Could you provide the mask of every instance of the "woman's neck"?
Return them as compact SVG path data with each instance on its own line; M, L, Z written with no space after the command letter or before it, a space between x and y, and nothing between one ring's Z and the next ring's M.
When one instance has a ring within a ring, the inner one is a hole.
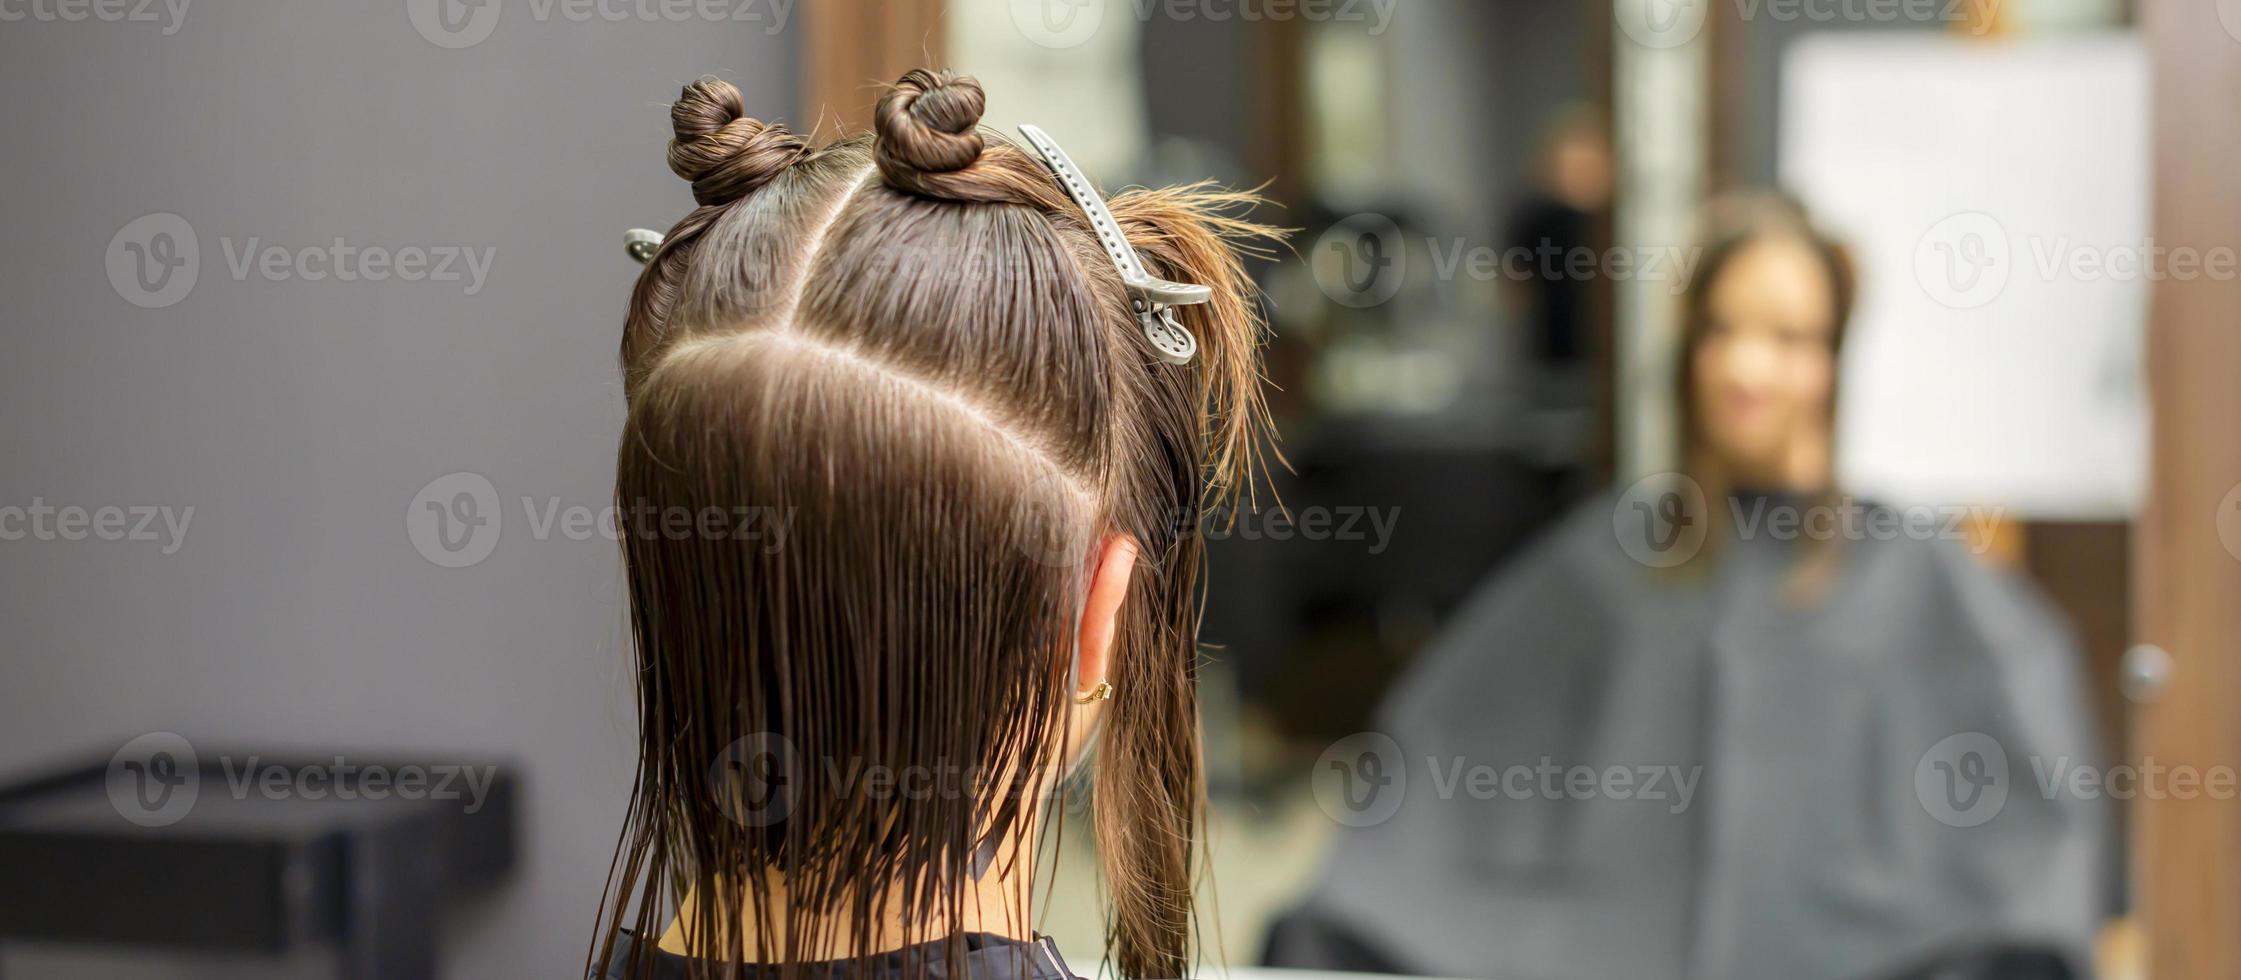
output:
M1831 459L1827 439L1797 439L1769 458L1760 460L1725 459L1719 461L1719 469L1724 471L1731 489L1746 489L1758 492L1815 494L1827 489L1831 479Z
M744 886L736 887L720 907L736 922L716 922L716 934L705 941L695 934L703 903L714 900L705 891L713 886L695 886L685 897L658 945L662 951L692 958L727 959L734 955L727 930L736 928L741 938L741 962L778 962L790 958L782 945L787 934L813 937L811 945L791 958L806 962L848 958L859 954L889 952L920 942L960 933L983 932L1025 941L1033 939L1026 883L1033 881L1029 860L1000 860L980 878L964 880L955 906L909 915L898 895L882 902L866 921L850 914L851 902L835 903L841 910L796 923L783 878L774 873L767 888L768 916L763 929L757 930L751 896ZM869 930L869 941L859 945L858 932Z

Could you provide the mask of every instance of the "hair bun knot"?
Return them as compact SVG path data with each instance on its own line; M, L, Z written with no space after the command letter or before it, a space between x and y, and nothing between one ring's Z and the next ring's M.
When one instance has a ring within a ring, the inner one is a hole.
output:
M781 123L767 123L747 116L739 90L721 79L703 78L687 85L671 108L674 137L668 148L668 165L680 177L691 182L695 201L704 206L730 203L764 185L810 152L809 146Z
M876 110L877 162L889 179L908 185L915 174L942 173L966 169L979 158L985 143L977 127L985 108L985 94L975 78L949 71L933 72L915 68L898 80L881 100Z

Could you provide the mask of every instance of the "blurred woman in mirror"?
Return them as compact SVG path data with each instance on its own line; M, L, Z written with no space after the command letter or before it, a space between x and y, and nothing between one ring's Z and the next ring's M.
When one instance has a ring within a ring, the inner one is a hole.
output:
M1269 962L1463 977L1868 980L1891 976L2082 977L2089 942L2107 903L2109 828L2104 808L2061 782L2102 755L2081 686L2079 653L2057 614L2026 582L1974 559L1950 524L1848 496L1832 476L1839 354L1856 290L1852 262L1792 201L1758 197L1720 202L1687 293L1677 382L1683 468L1589 502L1488 583L1387 699L1378 728L1407 769L1389 818L1376 811L1345 832L1309 899L1270 933ZM1998 972L1931 973L1945 964L2000 964Z

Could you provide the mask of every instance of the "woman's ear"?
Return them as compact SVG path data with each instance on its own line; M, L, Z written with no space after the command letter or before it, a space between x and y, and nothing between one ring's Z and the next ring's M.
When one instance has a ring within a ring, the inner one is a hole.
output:
M1127 594L1138 553L1136 542L1124 535L1110 534L1104 537L1092 559L1088 590L1077 643L1076 698L1088 694L1107 681L1118 626L1117 619Z

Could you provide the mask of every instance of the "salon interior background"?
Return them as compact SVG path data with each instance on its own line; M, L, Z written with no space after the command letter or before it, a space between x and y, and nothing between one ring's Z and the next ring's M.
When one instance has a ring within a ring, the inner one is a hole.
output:
M1290 503L1322 526L1247 511L1216 549L1206 693L1222 935L1232 962L1251 962L1266 926L1312 877L1336 827L1306 789L1318 753L1366 724L1378 697L1485 577L1568 506L1606 484L1672 466L1664 373L1674 319L1657 282L1597 280L1581 317L1593 340L1561 365L1538 361L1515 279L1451 263L1481 246L1500 251L1519 202L1565 191L1551 148L1577 132L1606 149L1583 182L1595 242L1686 243L1695 206L1715 190L1794 178L1785 148L1806 73L1842 63L1841 38L1958 38L1999 50L2077 42L2162 85L2138 157L2214 202L2203 221L2234 216L2235 178L2169 162L2232 148L2241 11L2221 0L2009 0L1994 4L1680 4L1703 19L1673 34L1625 2L1417 0L1310 3L741 0L722 3L85 3L0 0L0 180L7 337L0 377L0 504L23 533L0 540L0 783L111 755L137 735L177 732L198 748L505 764L522 779L512 871L435 923L443 976L555 976L577 971L628 785L633 718L615 551L592 520L612 492L609 444L622 416L614 338L635 268L617 246L621 229L669 223L689 202L660 159L666 100L702 70L738 84L754 113L830 130L862 122L877 80L919 64L950 64L984 79L994 127L1041 120L1108 186L1210 177L1268 189L1296 247L1266 268ZM2152 630L2198 638L2179 658L2232 658L2235 633L2189 599L2143 596L2138 577L2235 584L2142 511L2204 513L2232 483L2229 415L2116 448L2140 476L2077 508L2053 507L1981 528L1993 559L2038 579L2078 628L2113 753L2137 753L2143 723L2115 683L2124 653ZM2165 873L2182 850L2232 862L2241 820L2189 808L2162 825L2175 843L2126 865L2134 888L2209 908L2118 931L2109 942L2212 963L2241 962L2212 919L2240 908ZM301 976L332 969L331 949L267 957L0 938L0 972L10 977ZM414 535L413 508L488 486L493 532L469 562ZM2179 756L2230 758L2219 691L2189 693L2145 735ZM2232 283L2141 284L2140 301L2189 323L2235 316ZM1369 214L1406 273L1363 280L1327 236L1358 237ZM2187 419L2214 418L2233 401L2180 383L2140 396ZM2177 332L2161 363L2232 363L2230 342ZM1061 912L1049 927L1075 945L1094 943L1096 922ZM2200 242L2231 244L2230 222L2192 225ZM50 508L81 508L85 524L67 534Z

